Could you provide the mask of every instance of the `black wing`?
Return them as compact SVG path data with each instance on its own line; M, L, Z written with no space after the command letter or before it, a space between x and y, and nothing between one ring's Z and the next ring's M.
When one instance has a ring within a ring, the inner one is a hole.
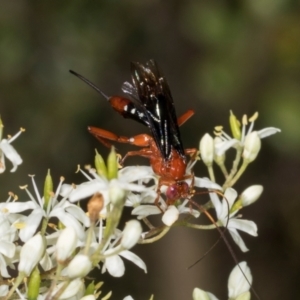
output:
M175 108L172 96L167 82L159 70L155 60L149 60L145 65L138 63L131 63L131 68L133 84L126 92L123 87L123 91L128 93L132 96L137 109L141 113L146 117L147 121L142 122L148 126L159 149L162 155L165 159L169 159L171 154L172 147L183 157L185 157L183 146L181 141Z

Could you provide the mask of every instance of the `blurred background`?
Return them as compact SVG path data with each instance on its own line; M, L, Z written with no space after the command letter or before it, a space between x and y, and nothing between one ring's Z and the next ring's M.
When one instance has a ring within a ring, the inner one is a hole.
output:
M49 167L56 185L62 175L68 182L81 183L84 177L75 173L77 164L92 164L95 148L106 157L109 151L87 132L87 125L98 126L122 135L130 136L148 131L143 126L119 116L101 96L67 71L71 68L94 82L108 95L121 95L121 84L130 78L129 61L144 62L151 58L155 59L167 78L172 91L178 115L191 108L195 110L195 115L180 129L185 147L197 147L200 139L205 132L212 133L215 125L223 125L228 132L228 118L230 108L239 117L259 111L260 117L256 123L256 129L272 126L281 128L282 132L263 141L260 155L236 186L239 192L253 184L262 184L265 189L259 201L243 211L244 218L255 221L259 229L257 239L243 234L250 252L244 254L230 241L239 261L247 260L254 277L253 286L262 299L297 299L300 292L300 217L299 162L300 138L299 129L300 105L300 2L295 0L238 0L134 1L24 1L3 1L0 12L0 113L5 126L4 134L14 134L22 125L27 131L13 144L25 160L15 173L6 172L0 176L0 195L4 202L9 190L17 193L22 200L28 199L19 189L19 185L30 184L29 174L34 174L41 191L46 172ZM213 293L220 299L227 299L227 277L235 264L223 241L190 271L186 268L204 254L218 237L218 233L176 228L156 244L137 246L133 251L143 258L148 267L148 275L127 261L125 277L115 279L100 274L100 280L105 280L104 291L114 290L113 299L121 299L130 293L134 299L148 299L152 293L156 299L191 299L193 287L199 287ZM207 176L206 169L199 162L195 173L199 176ZM147 160L131 158L127 164L147 164ZM123 154L133 147L118 144L118 150Z

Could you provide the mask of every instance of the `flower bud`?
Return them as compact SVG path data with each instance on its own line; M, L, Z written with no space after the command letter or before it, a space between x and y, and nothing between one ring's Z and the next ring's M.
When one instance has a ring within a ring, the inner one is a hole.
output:
M23 246L20 252L20 259L18 267L19 272L23 272L28 276L29 276L33 269L38 263L44 255L46 243L44 237L42 237L40 233L38 233L27 241Z
M97 152L97 150L96 149L95 162L95 167L98 174L99 175L105 177L106 179L108 175L107 172L107 168L104 161L102 156Z
M121 244L123 248L128 249L132 248L139 240L142 232L142 227L139 221L135 220L131 220L126 223L123 233Z
M243 207L247 206L253 203L259 198L263 191L263 186L259 185L254 185L247 188L247 189L243 191L240 197L241 202Z
M84 291L85 287L84 284L80 278L71 281L59 297L60 300L67 299L79 299L84 296ZM60 292L61 289L64 288L65 282L62 282L55 286L56 287L52 290L51 297L49 294L48 297L50 299L57 299L56 294Z
M219 148L217 147L223 143L223 142L221 138L217 136L217 137L214 138L214 161L219 165L220 165L224 164L226 156L225 157L225 152L223 152L220 154L217 153L220 151L215 151Z
M243 157L246 162L249 163L250 163L255 160L260 150L261 146L261 141L257 132L258 131L254 131L249 134L246 137L244 145Z
M53 192L53 183L52 178L50 174L50 170L48 170L45 180L44 187L44 209L46 210L48 206L48 203L51 197L51 193Z
M214 151L214 144L213 139L207 132L202 138L200 141L199 150L200 148L200 154L203 161L208 167L212 165L213 161Z
M88 256L81 254L77 254L72 260L68 266L67 272L68 276L70 279L74 279L79 277L82 278L86 276L91 270L92 268L92 264Z
M62 230L58 238L56 245L56 258L59 263L64 263L73 253L77 245L77 242L78 238L74 228L72 227L66 227L66 228Z
M87 295L94 295L97 291L97 286L96 288L95 284L94 281L90 282L86 288L85 293Z
M177 220L179 216L179 212L177 208L173 205L170 205L167 209L162 218L162 221L165 225L170 226Z
M236 117L231 110L230 113L229 121L232 134L232 135L235 139L240 140L241 138L241 125L237 118Z
M118 177L118 162L116 153L114 147L113 148L112 146L111 151L108 157L107 164L108 174L107 176L109 180L114 179Z
M31 274L29 278L28 286L28 290L27 295L28 299L38 299L39 292L41 281L41 277L38 268L35 268Z

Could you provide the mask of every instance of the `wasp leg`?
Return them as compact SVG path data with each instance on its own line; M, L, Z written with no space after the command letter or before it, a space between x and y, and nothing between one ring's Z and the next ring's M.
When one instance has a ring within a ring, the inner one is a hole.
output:
M182 115L178 118L177 117L177 122L178 126L180 126L184 124L188 119L194 115L194 110L189 110L187 111Z
M89 128L88 126L88 131L93 135L102 143L106 146L110 147L111 144L106 140L108 140L115 141L121 143L126 143L142 147L146 147L149 146L150 142L152 141L152 137L146 134L141 134L133 137L119 136L111 132L104 129L99 128L90 126Z

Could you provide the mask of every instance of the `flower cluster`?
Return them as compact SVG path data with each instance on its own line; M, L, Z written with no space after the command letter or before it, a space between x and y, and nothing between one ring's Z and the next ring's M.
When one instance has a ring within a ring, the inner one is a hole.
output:
M85 179L81 184L65 184L63 177L55 190L49 170L46 177L43 192L40 193L33 176L31 178L34 194L26 186L20 187L27 195L27 199L18 200L17 196L11 193L6 202L0 203L0 229L2 233L0 239L0 297L7 299L17 296L21 299L108 299L111 294L100 296L102 283L95 284L84 280L95 267L115 277L123 276L125 272L123 258L131 261L147 273L146 263L130 250L137 243L151 243L161 239L174 225L203 229L226 228L234 241L242 251L249 251L237 230L243 231L253 236L257 236L257 225L252 221L242 219L238 212L243 208L255 202L260 196L263 190L262 185L252 185L239 194L233 187L244 172L249 164L255 160L261 147L261 139L280 131L276 128L268 128L258 131L252 130L257 114L250 118L244 116L241 124L231 112L230 119L232 138L219 126L215 131L215 139L206 133L200 141L200 156L208 171L208 177L197 177L192 168L199 159L196 155L192 156L186 170L186 179L180 182L184 191L171 201L167 196L169 186L162 184L150 166L129 166L121 168L119 164L119 157L113 148L106 162L96 151L94 166L79 171ZM245 263L240 263L231 274L229 281L229 299L250 299L249 289L252 282L250 271ZM15 137L0 142L1 159L0 171L5 171L4 156L12 161L15 170L22 161L20 157L10 144ZM193 295L194 299L217 299L211 294L195 288ZM132 220L127 221L124 227L119 224L125 206L131 210ZM194 197L205 189L209 199L204 205L198 205ZM231 149L237 152L229 172L225 153ZM219 166L225 177L222 184L216 182L213 166ZM191 221L200 220L199 215L207 215L212 221L212 225L202 225ZM151 215L161 215L161 224L155 227L151 222ZM88 198L87 212L81 208L80 201ZM17 270L18 277L11 280ZM246 280L246 284L240 279L240 275ZM24 284L24 278L28 278L28 284ZM129 295L124 299L133 299Z

